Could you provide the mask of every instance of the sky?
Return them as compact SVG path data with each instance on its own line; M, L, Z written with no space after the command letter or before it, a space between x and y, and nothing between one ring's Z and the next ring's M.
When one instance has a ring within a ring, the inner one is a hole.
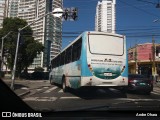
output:
M154 35L154 39L156 43L160 43L160 8L156 8L157 3L158 5L158 0L116 0L116 33L121 34L126 36L127 44L127 48L132 47L136 44L144 43L148 42L152 42L152 38ZM94 31L95 29L95 20L96 6L99 0L64 0L63 3L63 7L65 8L69 8L74 7L78 8L78 20L76 21L63 21L63 29L62 48L64 48L65 47L79 35L83 32L86 31ZM155 22L153 21L158 20Z

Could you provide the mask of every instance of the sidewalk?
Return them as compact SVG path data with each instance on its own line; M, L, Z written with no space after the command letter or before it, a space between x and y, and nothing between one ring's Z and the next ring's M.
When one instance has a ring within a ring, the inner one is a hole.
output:
M30 92L29 87L26 85L19 84L22 82L27 82L24 80L15 80L14 88L14 92L20 97L24 97L22 96L29 94ZM2 79L8 86L9 88L11 85L11 79L9 78L2 78Z
M159 87L160 89L160 81L156 82L152 85L155 87Z
M24 97L22 96L26 95L30 93L29 87L28 89L28 86L24 86L19 84L15 84L14 87L14 92L20 97ZM11 84L7 82L7 84L10 88Z
M14 88L14 92L20 97L24 97L23 96L28 94L32 92L32 89L34 89L44 86L49 86L50 85L48 80L15 80ZM11 79L4 79L6 78L2 79L10 88L11 85Z

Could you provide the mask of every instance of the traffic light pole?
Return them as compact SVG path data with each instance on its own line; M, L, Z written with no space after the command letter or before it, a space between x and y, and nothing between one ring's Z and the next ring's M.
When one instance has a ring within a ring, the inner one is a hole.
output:
M22 29L20 27L18 30L18 34L17 43L15 56L13 69L12 74L11 88L13 91L14 89L14 84L15 76L16 68L17 58L19 46L19 42L20 38L19 40L20 36L20 33Z
M1 72L3 69L3 47L4 41L4 37L2 37L2 38L1 51Z

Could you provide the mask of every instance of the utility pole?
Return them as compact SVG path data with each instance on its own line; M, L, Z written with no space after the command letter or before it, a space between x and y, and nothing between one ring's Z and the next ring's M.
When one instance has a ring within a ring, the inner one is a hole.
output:
M137 47L138 45L136 43L135 48L135 73L138 74L138 67L137 54Z
M154 36L152 36L152 54L153 64L152 62L153 66L153 75L154 77L156 73L155 64L155 43Z

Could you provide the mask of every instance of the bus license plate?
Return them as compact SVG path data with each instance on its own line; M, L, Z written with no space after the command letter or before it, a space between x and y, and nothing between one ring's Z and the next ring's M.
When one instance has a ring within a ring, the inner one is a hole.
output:
M112 73L104 73L104 76L112 76Z

